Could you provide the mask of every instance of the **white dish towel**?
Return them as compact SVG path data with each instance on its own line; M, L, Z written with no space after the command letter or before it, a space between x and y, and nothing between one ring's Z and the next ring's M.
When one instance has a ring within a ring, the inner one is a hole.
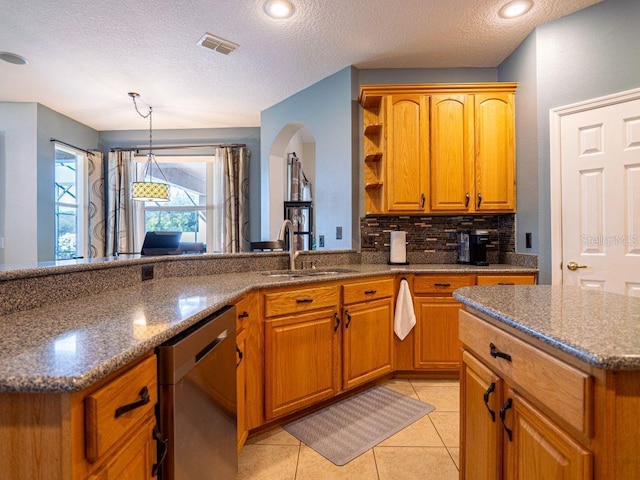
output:
M415 325L416 321L411 293L410 290L409 285L406 279L402 279L400 283L396 304L394 320L394 331L400 340L404 339Z

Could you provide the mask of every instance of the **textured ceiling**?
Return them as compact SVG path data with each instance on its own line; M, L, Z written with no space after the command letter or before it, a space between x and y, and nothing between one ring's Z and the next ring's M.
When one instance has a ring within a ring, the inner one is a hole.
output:
M494 67L500 64L536 26L595 4L601 0L536 0L533 9L521 20L503 20L496 15L504 0L292 0L297 10L289 20L271 20L262 11L263 0L127 0L123 1L87 0L0 0L0 49L27 57L29 65L19 66L0 61L0 101L38 102L98 130L144 129L148 124L136 114L127 92L136 91L154 110L154 128L196 128L258 126L263 110L351 64L359 68L413 68ZM228 57L196 45L206 31L241 45Z

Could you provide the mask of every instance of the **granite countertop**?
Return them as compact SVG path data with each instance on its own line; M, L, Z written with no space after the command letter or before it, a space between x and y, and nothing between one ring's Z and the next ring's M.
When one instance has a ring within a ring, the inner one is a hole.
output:
M128 287L0 316L0 392L73 392L82 390L127 364L253 289L364 277L383 274L418 273L537 273L536 269L505 265L492 265L488 267L434 264L400 266L351 264L333 266L332 269L347 269L351 271L335 276L282 278L267 276L259 272L159 278Z
M598 368L609 370L640 370L640 298L570 287L537 285L533 286L477 286L460 288L454 292L454 298L496 320L496 324L505 324L528 336L535 338Z

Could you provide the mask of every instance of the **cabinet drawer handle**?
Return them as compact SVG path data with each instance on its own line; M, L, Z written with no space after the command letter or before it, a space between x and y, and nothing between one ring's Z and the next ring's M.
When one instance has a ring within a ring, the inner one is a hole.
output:
M236 345L236 352L238 355L238 361L236 365L237 368L242 362L243 358L243 353L240 349L238 345Z
M466 193L465 196L465 208L468 208L470 200L470 196L469 193Z
M426 201L426 198L424 193L422 193L421 196L421 208L424 209Z
M507 435L509 441L512 441L512 430L507 427L505 423L506 411L512 407L512 400L513 399L509 398L507 400L500 410L500 418L504 429Z
M296 302L299 304L305 304L312 303L313 301L313 299L309 298L302 298L300 299L296 299Z
M484 402L487 409L492 419L492 422L495 422L495 413L488 405L490 394L494 392L496 386L495 382L492 382L485 392L483 396Z
M365 293L363 294L368 295L373 295L377 293L377 290L368 290L363 292Z
M437 287L447 288L451 287L451 284L449 283L435 283L434 286Z
M126 413L142 406L150 402L150 395L147 386L144 386L139 393L140 400L117 408L115 411L115 419Z
M345 328L348 328L351 322L352 318L348 311L349 310L345 311L345 315L347 319L347 322L345 324Z
M490 355L494 358L502 358L510 362L512 361L511 355L503 352L498 351L496 347L493 343L490 343Z
M337 313L334 313L334 318L336 322L336 323L333 330L335 334L337 331L340 325L340 319Z
M249 317L249 313L245 311L244 311L238 315L238 319L242 319L247 318Z
M480 208L480 206L482 202L482 196L479 192L477 195L478 200L477 204L477 208Z
M157 447L157 454L158 462L152 466L152 476L155 477L158 475L161 466L164 461L168 451L168 439L163 437L157 426L154 426L153 431L153 439L158 442Z

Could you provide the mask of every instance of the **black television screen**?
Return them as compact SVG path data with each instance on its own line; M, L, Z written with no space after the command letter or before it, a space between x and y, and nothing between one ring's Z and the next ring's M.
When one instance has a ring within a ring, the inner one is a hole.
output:
M146 232L141 252L142 255L150 256L151 255L163 255L178 254L180 253L179 248L182 232L157 231L153 232Z

